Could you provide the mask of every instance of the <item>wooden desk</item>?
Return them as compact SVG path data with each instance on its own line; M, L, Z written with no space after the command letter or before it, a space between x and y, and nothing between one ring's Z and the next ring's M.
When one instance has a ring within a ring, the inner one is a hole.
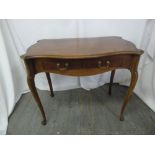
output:
M144 52L141 50L137 49L135 45L132 43L119 37L99 37L97 38L85 38L63 39L47 39L38 41L37 43L28 48L27 53L23 57L27 71L27 81L30 89L40 110L43 117L42 125L45 125L47 121L44 110L36 89L34 79L36 74L41 72L45 72L47 77L52 97L54 96L53 91L52 84L49 73L53 73L65 75L76 76L87 76L99 74L104 72L111 71L111 76L110 80L109 93L111 96L111 91L115 70L123 68L130 70L131 74L131 82L126 94L123 105L121 109L120 116L120 120L123 120L123 113L134 88L138 77L137 67L139 62L140 55Z

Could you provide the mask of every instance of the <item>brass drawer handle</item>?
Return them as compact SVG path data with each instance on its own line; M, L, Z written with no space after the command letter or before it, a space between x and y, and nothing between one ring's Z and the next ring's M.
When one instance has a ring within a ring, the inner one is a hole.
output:
M103 65L102 61L98 61L98 66L99 68L103 67ZM106 67L109 68L111 64L110 61L106 61Z
M65 62L64 67L63 66L62 68L60 63L55 64L57 65L57 69L59 69L61 71L67 70L69 65L70 64L66 63Z
M98 67L101 68L102 66L102 61L98 61Z
M110 61L106 61L106 67L109 68L111 64Z

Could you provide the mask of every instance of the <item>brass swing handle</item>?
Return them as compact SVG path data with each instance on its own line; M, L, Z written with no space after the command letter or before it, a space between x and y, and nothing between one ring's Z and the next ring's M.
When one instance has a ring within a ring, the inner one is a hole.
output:
M106 61L106 68L109 68L111 64L110 61ZM103 67L102 62L103 61L98 61L98 66L99 68Z
M70 64L66 63L65 62L64 67L63 66L62 68L60 63L55 64L57 65L57 69L59 69L61 71L67 70L69 65Z

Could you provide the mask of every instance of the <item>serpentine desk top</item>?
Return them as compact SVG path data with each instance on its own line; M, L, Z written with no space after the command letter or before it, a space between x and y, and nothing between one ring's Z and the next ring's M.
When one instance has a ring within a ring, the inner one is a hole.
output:
M108 55L127 54L142 54L142 50L137 49L135 45L133 43L123 39L120 37L98 37L96 38L79 38L59 39L48 39L40 40L35 44L28 48L27 53L23 56L25 59L41 57L58 58L68 59L69 58L76 59L83 58L81 59L87 58L91 58L104 56Z

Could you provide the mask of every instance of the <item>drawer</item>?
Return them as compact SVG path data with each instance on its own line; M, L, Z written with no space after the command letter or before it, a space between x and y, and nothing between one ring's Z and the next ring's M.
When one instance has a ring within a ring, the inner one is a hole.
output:
M35 67L36 71L40 71L44 70L43 71L47 70L48 71L52 70L63 71L75 69L79 69L82 68L81 62L80 60L66 59L49 59L51 58L45 59L45 58L43 59L36 59L35 62Z
M118 68L124 68L122 67L128 68L130 67L132 60L132 56L128 55L117 55L113 56L107 56L99 58L91 59L89 59L83 60L82 64L83 68L111 68L115 67Z
M98 68L96 69L103 68L108 70L111 68L129 68L131 64L132 60L132 56L128 55L116 55L114 56L105 56L100 58L82 59L57 59L43 58L35 59L35 68L36 72L47 71L54 71L65 72L70 70L87 69L93 69Z

